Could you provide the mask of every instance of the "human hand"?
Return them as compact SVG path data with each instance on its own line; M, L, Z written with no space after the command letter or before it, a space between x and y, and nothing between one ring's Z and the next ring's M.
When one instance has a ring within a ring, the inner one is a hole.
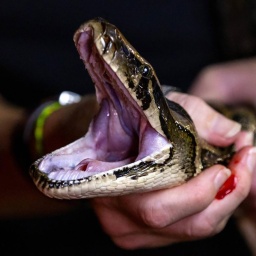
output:
M93 117L97 112L99 107L96 99L95 95L84 95L79 102L63 106L49 115L45 122L44 126L43 147L43 154L49 153L61 147L66 145L83 136L84 136L88 129L90 123ZM34 160L42 156L37 154L35 147L34 135L31 132L29 140L31 158Z
M249 59L239 60L222 64L213 65L205 68L200 73L193 83L188 93L195 95L204 99L205 100L217 100L223 103L230 104L247 103L251 104L255 107L256 85L256 58L251 58Z
M8 102L0 95L0 125L1 123L0 130L0 151L2 155L3 152L7 152L11 150L12 141L12 134L19 124L20 125L26 118L26 113L25 109L22 108L12 104Z
M201 72L193 84L189 92L206 100L216 100L228 104L234 104L245 103L256 107L255 101L256 95L256 58L250 58L252 59L247 59L208 67ZM238 222L242 231L250 244L252 249L256 253L256 245L255 247L256 236L256 169L253 174L251 189L248 196L241 205L236 213L238 217Z
M177 242L198 239L213 235L221 231L234 211L245 198L248 194L251 184L252 171L254 167L256 152L254 147L246 146L237 152L232 159L228 168L220 165L216 165L206 170L199 175L183 185L174 188L139 194L118 197L96 198L90 200L91 204L97 215L105 231L117 245L127 249L146 248L162 246ZM177 102L183 106L188 112L194 121L200 136L209 142L221 146L225 146L231 143L239 141L240 146L249 144L247 137L239 133L240 127L238 124L225 118L212 109L198 98L178 93L170 93L168 98ZM220 201L215 198L218 191L231 174L231 172L235 173L238 181L235 190L230 194Z
M0 175L0 215L1 221L14 219L18 219L34 217L51 216L61 213L73 211L77 207L81 207L79 202L71 201L58 201L45 197L34 185L28 175L24 173L23 166L20 166L13 149L19 141L14 140L14 133L23 127L28 117L27 110L10 102L0 95ZM18 149L26 151L25 149L18 147ZM58 132L55 129L55 136Z
M249 104L256 107L256 100L255 102L256 94L256 58L249 59L241 60L223 64L215 65L208 67L201 72L195 81L190 88L189 93L210 101L212 100L221 102L227 104L232 104L234 105L242 103ZM251 192L256 200L256 176L253 180L252 188ZM255 212L256 210L256 204L255 206Z

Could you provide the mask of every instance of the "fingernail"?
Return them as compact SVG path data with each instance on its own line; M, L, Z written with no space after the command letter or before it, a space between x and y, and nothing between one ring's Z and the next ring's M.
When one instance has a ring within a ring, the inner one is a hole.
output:
M167 96L169 93L174 92L181 92L179 88L173 86L167 85L162 85L162 89L164 96Z
M234 123L233 128L232 126L232 130L231 128L226 134L226 137L229 138L233 137L234 136L239 132L240 132L241 128L241 125L238 123Z
M225 182L230 176L231 175L231 171L228 168L222 167L216 176L214 180L214 185L215 183L216 190L219 190Z
M253 143L254 137L254 132L250 131L246 132L244 132L244 136L243 140L244 142L243 146L250 145L254 144Z
M255 168L256 162L256 147L253 147L251 150L250 148L247 159L247 164L249 171L253 172Z

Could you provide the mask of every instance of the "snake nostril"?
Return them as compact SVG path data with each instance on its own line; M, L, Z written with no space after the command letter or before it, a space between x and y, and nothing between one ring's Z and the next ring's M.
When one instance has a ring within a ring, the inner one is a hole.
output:
M107 53L112 46L112 41L110 37L111 36L109 36L106 34L104 34L101 38L101 40L100 38L103 48L103 54Z
M130 52L126 45L122 43L121 48L125 56L128 57L130 56Z

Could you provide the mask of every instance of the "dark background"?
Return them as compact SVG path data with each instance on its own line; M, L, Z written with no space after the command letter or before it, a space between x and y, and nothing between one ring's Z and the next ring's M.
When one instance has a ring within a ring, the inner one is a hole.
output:
M0 67L3 82L1 90L7 97L26 105L32 105L43 97L65 90L72 90L83 94L94 90L92 83L76 51L73 41L73 34L83 22L94 17L101 16L117 26L125 36L139 52L145 58L153 65L162 84L171 84L178 87L187 88L198 72L203 66L220 60L219 38L215 37L217 30L215 12L216 7L209 1L145 1L101 1L97 0L89 1L15 1L9 0L0 5L0 24L1 28L0 39ZM34 96L32 102L29 93Z

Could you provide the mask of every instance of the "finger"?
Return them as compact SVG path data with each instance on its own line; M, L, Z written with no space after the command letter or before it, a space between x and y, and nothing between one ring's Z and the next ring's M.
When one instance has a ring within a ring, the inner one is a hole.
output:
M242 148L246 146L252 146L253 144L254 137L254 133L253 132L245 131L241 131L236 140L235 145L235 150L237 151Z
M155 192L159 196L168 198L155 198L151 203L151 207L148 207L147 196L152 197L152 193L147 193L136 195L121 197L114 201L114 209L126 208L126 211L134 212L140 215L141 206L146 206L146 210L158 213L158 210L165 211L169 214L170 223L162 227L162 222L159 226L155 226L136 225L135 218L128 217L119 210L113 212L110 198L106 201L103 199L98 200L98 205L101 206L98 212L99 216L104 213L104 208L107 208L108 216L107 221L108 233L110 233L113 240L119 246L130 249L159 246L175 242L189 240L206 237L218 233L223 229L232 213L248 194L250 186L252 171L255 167L256 155L256 149L251 147L246 147L237 153L232 160L229 167L236 176L238 181L237 186L233 192L221 200L214 199L218 189L228 176L225 170L224 178L222 172L215 167L221 168L221 166L217 166L210 168L197 177L186 184L176 188ZM165 207L154 208L155 203L164 200L169 200L173 201ZM174 198L178 198L179 203L175 202ZM187 201L185 202L183 192L186 196ZM199 195L191 191L199 191ZM213 189L207 189L213 184ZM156 217L162 217L167 218L164 216L156 215ZM181 187L183 191L178 191ZM177 210L178 206L182 208ZM105 220L107 215L104 214ZM185 204L185 207L181 206Z
M229 194L221 200L214 200L202 213L197 216L195 216L193 228L194 229L200 230L198 224L199 222L201 227L203 226L214 227L220 227L216 229L218 230L223 228L223 220L232 215L235 210L247 196L250 190L251 183L252 179L252 173L255 167L256 157L256 148L252 147L246 147L241 150L236 154L231 161L229 167L237 178L237 183L235 189ZM208 230L209 235L214 230ZM202 231L206 228L201 228ZM203 236L204 234L200 234Z
M225 102L225 98L227 97L226 92L227 94L226 87L226 78L227 78L224 66L220 66L214 65L215 66L208 67L203 70L196 79L189 90L189 94L195 95L202 98L206 100L215 100L217 99L222 102ZM231 85L234 84L233 82Z
M202 138L215 145L220 146L224 146L228 145L233 142L236 137L241 129L241 125L225 117L213 109L201 99L197 97L184 94L180 93L173 92L168 94L167 98L176 102L182 106L188 113L191 117L194 122L199 134Z
M217 165L210 168L188 182L182 185L172 188L137 195L133 195L122 197L119 206L130 212L131 216L139 216L139 221L145 223L147 226L155 228L162 228L171 224L183 218L201 211L207 207L214 199L217 192L230 175L232 172L223 166Z
M193 84L189 92L190 93L198 96L203 98L207 100L218 100L225 103L230 103L232 104L242 102L251 102L253 105L255 101L255 93L256 67L256 58L249 58L244 60L238 61L234 61L227 63L219 65L213 65L206 68L200 73L198 77Z
M174 188L144 193L112 198L98 198L91 200L93 206L107 233L117 237L130 233L139 232L141 228L162 228L186 217L201 211L207 207L213 200L218 190L224 183L227 180L231 173L228 169L222 166L216 166L209 169L185 184ZM107 223L104 223L105 219L109 219ZM133 223L135 221L137 225Z
M122 209L120 201L120 197L104 197L100 198L96 198L89 200L100 221L105 232L112 237L115 238L121 237L130 234L139 233L145 225L137 225L133 218L129 217L131 215L126 213L130 211L127 208L126 210Z
M256 199L255 201L256 195L256 169L255 167L253 174L252 183L250 193L250 200L251 198L250 203L254 206L255 212L256 210Z
M156 233L152 231L142 231L135 234L129 234L119 237L117 237L113 239L116 244L125 249L131 249L154 248L172 244L172 243L178 241L171 235L163 235Z
M220 200L216 199L211 202L205 209L198 213L190 216L180 221L175 223L170 227L173 233L175 233L177 238L181 237L184 239L190 239L201 238L213 235L219 232L223 229L229 218L235 210L247 196L249 192L252 178L252 173L255 167L256 157L256 148L250 147L244 148L235 155L231 161L229 166L233 173L237 178L237 183L235 189L228 194L224 198ZM168 232L167 228L164 232Z

